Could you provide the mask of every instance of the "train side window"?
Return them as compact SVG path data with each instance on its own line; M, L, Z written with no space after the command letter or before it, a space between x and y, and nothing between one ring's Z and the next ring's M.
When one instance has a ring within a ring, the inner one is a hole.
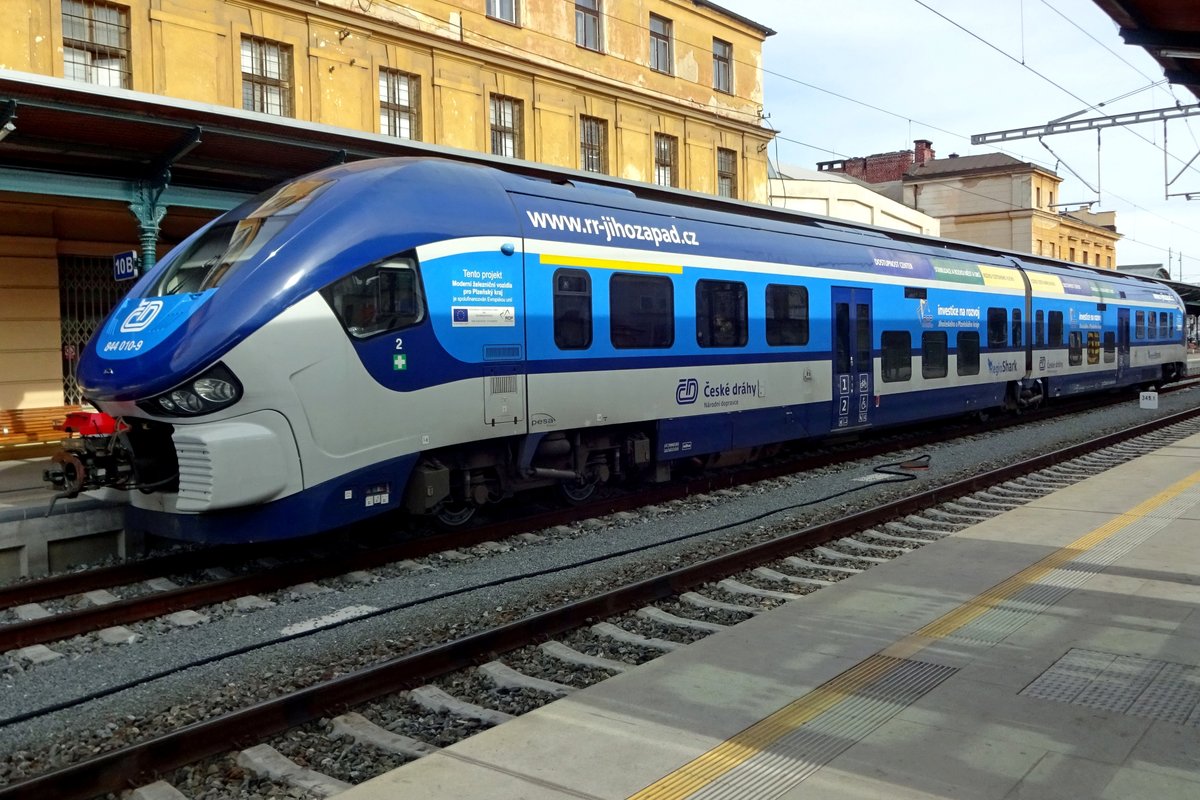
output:
M980 374L980 337L978 332L964 332L957 332L957 374L961 376Z
M555 345L562 350L581 350L590 347L593 335L592 302L590 275L582 270L558 269L553 276L553 316Z
M697 342L700 347L741 347L746 344L748 329L746 284L740 282L705 280L698 280L696 286L696 332Z
M1115 360L1115 345L1116 337L1114 332L1110 331L1106 331L1103 336L1103 359L1104 363L1113 363Z
M1098 364L1100 360L1100 336L1098 332L1087 332L1087 362L1089 365L1094 364Z
M988 308L988 347L1003 347L1007 345L1008 341L1007 334L1007 310L1000 308Z
M1145 311L1137 311L1135 317L1135 339L1146 339L1146 328Z
M851 372L850 337L850 315L848 303L835 303L834 312L834 353L835 373L844 374Z
M887 382L897 382L910 380L912 355L911 348L911 334L907 331L884 331L881 336L882 360L881 367L882 381Z
M1063 314L1059 311L1050 311L1048 314L1048 330L1047 343L1049 347L1055 348L1063 346Z
M610 336L613 347L623 349L671 347L674 342L674 318L673 285L670 278L655 276L617 273L610 278Z
M807 344L809 339L808 298L807 287L791 285L769 284L766 288L766 335L768 346L798 346Z
M1083 337L1081 332L1077 331L1069 331L1069 352L1068 365L1075 366L1082 364Z
M942 378L948 374L948 340L947 333L943 331L927 331L922 333L922 378Z
M1023 335L1022 328L1022 313L1020 309L1012 309L1011 335L1012 345L1015 347L1021 347Z
M1169 338L1168 316L1166 312L1159 312L1159 338L1164 339Z
M383 333L410 327L424 320L424 307L417 267L412 259L398 257L360 269L322 289L321 293L349 334L355 338L364 339Z
M1044 311L1040 310L1035 312L1035 347L1044 347L1046 343L1045 334L1045 318Z

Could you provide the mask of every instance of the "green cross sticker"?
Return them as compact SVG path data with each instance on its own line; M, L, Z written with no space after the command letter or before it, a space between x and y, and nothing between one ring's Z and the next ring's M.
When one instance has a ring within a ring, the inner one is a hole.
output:
M394 370L407 370L407 358L406 354L396 354L393 358L393 364Z

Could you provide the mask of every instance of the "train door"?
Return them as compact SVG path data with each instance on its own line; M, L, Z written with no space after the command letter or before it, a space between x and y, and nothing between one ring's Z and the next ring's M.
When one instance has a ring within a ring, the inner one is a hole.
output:
M872 326L871 290L862 288L832 287L833 314L833 415L832 426L836 431L869 425L873 392Z
M1118 309L1117 336L1117 378L1121 379L1130 367L1130 313L1128 308Z

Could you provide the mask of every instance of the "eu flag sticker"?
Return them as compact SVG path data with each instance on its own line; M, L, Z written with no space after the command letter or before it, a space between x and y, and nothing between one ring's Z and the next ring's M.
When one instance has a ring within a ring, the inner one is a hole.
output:
M393 364L394 370L407 370L407 358L406 354L395 354L393 358Z
M464 323L468 322L468 309L464 308L452 308L452 321L458 323Z

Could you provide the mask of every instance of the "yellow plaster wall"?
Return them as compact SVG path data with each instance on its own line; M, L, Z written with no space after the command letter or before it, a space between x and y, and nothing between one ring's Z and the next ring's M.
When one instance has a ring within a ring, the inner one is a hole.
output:
M588 114L608 121L610 173L639 181L653 178L653 133L662 132L679 137L681 187L715 192L715 147L729 147L742 155L738 166L739 198L767 202L766 145L772 134L757 123L761 97L761 34L736 21L683 0L636 0L603 4L601 53L575 45L575 5L561 0L522 0L520 26L485 17L483 0L416 0L401 5L363 4L357 0L328 0L315 7L302 0L279 0L271 5L227 0L119 0L130 12L132 89L187 100L241 108L240 45L245 34L292 46L294 118L358 130L379 131L378 73L383 66L420 76L421 139L473 151L489 151L488 106L494 92L524 101L524 158L571 168L579 167L579 115ZM0 27L0 60L7 68L63 76L61 0L0 0L0 17L13 24ZM649 70L648 20L651 12L673 21L674 75ZM733 44L733 93L712 90L712 38Z

